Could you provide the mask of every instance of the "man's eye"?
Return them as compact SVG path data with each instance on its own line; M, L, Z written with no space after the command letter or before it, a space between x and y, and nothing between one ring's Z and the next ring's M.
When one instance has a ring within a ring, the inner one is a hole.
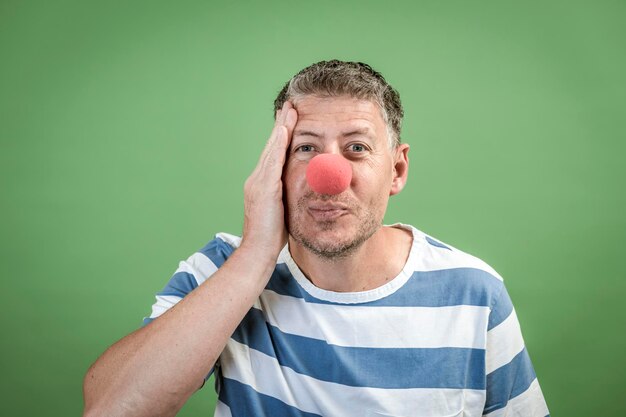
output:
M364 145L360 144L353 144L349 145L349 150L353 152L358 152L356 153L364 152L366 149Z
M296 151L301 152L311 152L314 150L313 146L309 145L302 145L298 147L297 146Z

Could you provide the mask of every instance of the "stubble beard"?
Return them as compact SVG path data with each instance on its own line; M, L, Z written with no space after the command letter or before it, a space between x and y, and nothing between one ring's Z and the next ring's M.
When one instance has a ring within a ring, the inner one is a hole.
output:
M306 220L307 204L315 194L311 193L301 197L298 201L294 212L289 213L287 222L288 232L295 241L314 254L324 260L333 261L344 259L353 253L381 227L382 223L372 211L363 209L357 205L334 196L321 195L318 199L324 201L332 201L346 203L350 209L350 215L356 217L358 223L356 232L353 237L347 240L341 239L331 241L316 239L316 235L307 234L303 225ZM319 222L315 222L316 226L323 232L333 230L336 226L341 219Z

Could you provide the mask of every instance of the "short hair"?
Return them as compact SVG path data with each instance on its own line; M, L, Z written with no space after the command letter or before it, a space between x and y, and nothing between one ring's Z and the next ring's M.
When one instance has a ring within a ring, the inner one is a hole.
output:
M308 95L327 97L347 96L359 99L370 100L379 106L383 119L386 124L388 137L392 148L399 145L402 120L404 114L399 94L385 79L380 73L375 71L370 65L360 62L334 60L320 61L309 66L300 71L287 82L279 93L274 102L274 114L282 107L285 101L298 99Z

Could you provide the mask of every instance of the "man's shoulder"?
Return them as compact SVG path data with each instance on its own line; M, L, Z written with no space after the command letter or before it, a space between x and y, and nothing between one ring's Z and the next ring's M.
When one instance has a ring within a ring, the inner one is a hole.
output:
M212 240L211 240L199 250L196 252L203 255L214 263L218 267L240 246L242 238L239 236L223 232L221 232L216 234Z
M174 277L181 274L187 277L193 277L192 281L198 284L192 288L200 284L219 269L232 254L241 243L241 238L237 236L226 233L218 233L206 244L187 258L179 263L179 266L174 275Z
M470 273L474 272L480 274L484 274L502 282L502 277L493 267L483 260L469 253L459 249L414 227L409 225L404 226L412 229L414 238L413 247L414 254L413 265L416 271L456 271Z
M502 278L491 266L481 259L457 248L417 229L412 226L407 226L412 228L414 240L412 250L407 263L407 275L412 276L398 295L407 298L409 303L438 307L462 305L491 306L504 287Z

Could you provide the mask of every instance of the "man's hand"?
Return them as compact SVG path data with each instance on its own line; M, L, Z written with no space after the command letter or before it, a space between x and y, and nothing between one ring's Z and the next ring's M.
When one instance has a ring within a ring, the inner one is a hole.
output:
M282 174L287 152L297 120L297 113L290 102L286 101L281 109L277 112L275 125L264 150L255 169L247 180L244 187L244 220L242 246L246 246L255 251L261 251L266 255L271 255L276 259L280 251L287 241L287 234L284 217Z
M216 361L233 333L265 287L274 268L277 256L286 242L286 229L284 221L282 174L291 137L297 118L296 111L288 101L277 114L275 126L256 168L245 183L245 199L244 240L241 245L215 273L159 318L115 343L90 368L84 380L85 416L139 416L174 415L198 388ZM204 321L202 317L213 317Z

